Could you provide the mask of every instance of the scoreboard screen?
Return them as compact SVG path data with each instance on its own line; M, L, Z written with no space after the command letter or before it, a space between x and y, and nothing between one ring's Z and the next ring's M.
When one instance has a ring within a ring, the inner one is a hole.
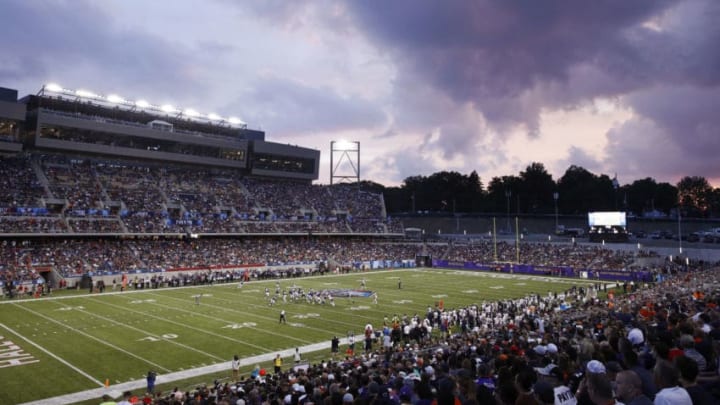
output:
M611 227L617 226L618 227L626 227L627 223L626 214L625 212L588 212L588 224L591 228L596 227L604 226Z

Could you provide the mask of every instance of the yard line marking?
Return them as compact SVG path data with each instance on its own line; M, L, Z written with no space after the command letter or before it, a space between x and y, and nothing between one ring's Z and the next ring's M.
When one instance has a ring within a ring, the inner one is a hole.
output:
M353 323L345 322L339 319L347 319L345 313L340 305L336 308L326 304L327 305L323 308L325 312L337 315L337 319L327 317L323 319L326 324L342 324L344 329L349 327L351 328L357 326L357 323ZM317 308L316 304L308 304L304 301L300 302L284 304L280 304L279 308L288 308L288 310L298 308L309 311L315 310L312 308ZM232 311L257 318L269 320L274 319L249 312L244 312L231 309ZM225 291L221 297L220 293L216 298L221 301L232 301L233 295ZM266 308L269 306L265 303L261 304L244 303L251 308ZM357 319L362 318L371 321L376 319L376 317L360 316L353 316L353 319ZM308 329L317 330L317 328L308 327ZM220 307L226 311L225 307ZM323 329L321 330L325 331L328 329Z
M153 366L158 369L161 369L169 373L171 370L164 367L151 361L141 357L133 353L122 348L91 335L80 330L69 326L63 323L36 311L29 309L19 305L15 305L18 307L35 315L45 319L60 326L64 328L69 329L74 332L96 341L102 344L110 347Z
M210 332L204 329L198 328L191 326L186 323L177 322L145 312L130 310L125 307L119 305L111 304L106 302L102 302L102 304L114 307L118 307L126 311L141 314L145 316L160 320L166 322L203 333L208 334L215 337L224 338L233 342L242 344L259 349L264 350L266 348L254 344L227 336ZM166 308L170 308L174 310L179 310L178 308L174 308L165 306L154 302L154 305L161 306Z
M354 322L345 322L344 319L348 319L345 305L340 304L335 307L325 304L322 311L333 316L325 316L323 319L325 325L333 324L334 325L341 325L343 329L353 328L358 326L357 320L362 319L361 325L374 322L378 319L379 314L385 313L377 308L372 311L377 316L368 316L368 314L355 314L349 319ZM281 304L280 308L285 308L292 309L293 313L298 308L297 312L312 311L317 310L317 304L309 304L303 300L299 302L285 304ZM248 307L253 308L265 308L268 304L255 304L247 303ZM271 319L251 312L247 314L256 318L267 319ZM224 301L231 300L224 297L233 297L227 293L220 298ZM306 326L307 329L318 330L318 328ZM321 328L322 331L327 331L327 328ZM365 298L359 300L364 302ZM339 302L344 302L342 298ZM372 309L368 306L367 310Z
M153 305L184 312L223 322L234 323L238 322L204 314L199 314L194 311L169 306L157 303L154 303ZM292 336L285 333L278 333L255 327L248 327L250 328L264 333L288 338L307 344L311 344L314 342ZM204 306L214 308L223 309L225 314L229 311L238 312L242 312L232 309L230 309L207 303ZM274 320L278 318L275 318L266 317L255 314L250 314L258 318L275 321ZM180 299L170 296L166 296L164 297L176 300ZM264 347L252 345L254 347L264 350L266 349ZM318 330L317 328L307 328L309 329Z
M135 330L135 331L147 333L151 336L156 338L161 339L166 342L182 347L188 350L196 352L218 360L223 360L224 358L203 351L195 348L191 346L180 343L163 337L149 332L143 329L132 327L128 327L126 324L119 322L107 317L89 312L89 311L80 310L77 312L81 312L90 315L90 316L102 319L117 325L123 326L125 328Z
M383 308L387 306L381 304L380 306L366 307L360 313L359 308L355 307L355 311L351 319L353 320L364 319L368 320L362 324L376 322L378 317L387 314ZM354 310L351 308L344 308L340 306L337 308L326 308L325 312L337 315L332 318L324 318L327 323L345 325L351 328L357 327L357 323L351 323L339 321L337 319L348 319L346 310ZM424 311L427 305L407 305L406 308L409 312L416 311ZM293 305L298 305L302 308L306 308L310 310L316 306L301 302ZM260 305L258 304L254 305L248 303L248 307L259 308L267 307L267 304ZM235 294L223 289L224 296L232 297ZM268 319L270 318L260 316L254 313L243 313L255 317L259 317L263 319ZM405 272L425 272L425 270L411 269L406 269ZM436 271L435 274L444 274L447 272L441 271ZM432 290L434 291L437 289L433 287ZM378 273L388 273L379 271ZM354 274L347 274L351 276ZM337 275L332 276L336 277Z
M97 379L67 361L63 359L36 343L14 330L4 324L0 323L0 326L13 334L23 340L30 344L54 359L58 361L100 386L104 386L104 383Z
M239 313L256 318L267 320L271 320L277 322L277 318L273 318L253 313L248 313L230 308L206 303L204 303L203 306L221 310L225 313L230 312ZM256 330L266 333L285 337L305 343L312 343L312 342L285 334L272 332L265 329L256 328ZM234 321L228 321L222 318L214 317L204 314L198 314L204 317L225 322L236 322ZM173 310L186 312L198 315L196 312L173 307L171 307ZM184 301L183 299L168 295L161 295L159 296L175 300ZM310 329L316 331L325 332L328 330L314 327L306 327L306 329ZM249 304L253 307L262 307L267 308L267 305L257 305ZM152 305L161 306L167 308L169 307L156 303ZM282 308L281 306L277 308Z

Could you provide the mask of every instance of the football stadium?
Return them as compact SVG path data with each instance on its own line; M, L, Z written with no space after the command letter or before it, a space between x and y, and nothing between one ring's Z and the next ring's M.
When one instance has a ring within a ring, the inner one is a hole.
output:
M94 404L113 401L152 404L417 404L492 403L591 403L604 396L617 375L627 376L648 399L680 378L692 380L711 394L720 387L720 278L716 261L625 244L580 243L572 237L541 241L497 234L458 238L432 238L388 215L382 195L362 188L359 182L318 185L320 150L267 141L265 132L250 128L243 120L47 84L35 94L18 98L18 91L0 87L0 168L4 192L0 195L0 272L3 290L0 302L0 404Z

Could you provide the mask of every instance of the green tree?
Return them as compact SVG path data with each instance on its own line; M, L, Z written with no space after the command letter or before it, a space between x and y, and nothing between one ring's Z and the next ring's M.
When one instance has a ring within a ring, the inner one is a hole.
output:
M656 209L669 215L672 209L677 208L678 202L678 188L668 183L664 182L658 184L654 195L654 204Z
M558 189L560 196L558 204L561 212L568 214L585 214L591 211L599 211L614 210L619 207L619 197L617 191L613 186L613 180L606 175L602 175L598 176L579 166L571 165L566 171L562 177L558 180Z
M517 213L516 208L513 203L516 199L517 194L520 189L521 179L516 176L504 176L502 177L494 177L488 186L488 191L487 198L490 205L490 211L497 213L507 213L508 209L512 215L512 213Z
M547 171L542 163L533 162L524 171L520 172L520 182L518 191L521 198L522 212L529 213L548 213L552 212L554 207L553 194L557 187L552 177Z
M720 211L720 188L714 188L709 198L710 211L710 215L714 217L716 217Z
M646 211L650 211L654 205L655 194L658 186L655 180L649 177L635 181L627 187L627 198L628 208L630 211L639 215Z
M483 185L480 177L477 172L473 170L467 179L467 191L463 198L467 204L467 209L463 209L463 211L472 212L479 212L483 210L483 206L485 194L483 189Z
M704 217L708 215L710 211L710 203L713 189L705 178L700 176L686 176L681 179L677 186L679 204L685 215L692 216L697 216Z
M427 179L426 187L430 192L428 198L432 201L428 202L434 211L454 212L457 208L458 200L464 206L465 201L463 197L467 193L469 185L466 177L457 172L442 171L431 175Z

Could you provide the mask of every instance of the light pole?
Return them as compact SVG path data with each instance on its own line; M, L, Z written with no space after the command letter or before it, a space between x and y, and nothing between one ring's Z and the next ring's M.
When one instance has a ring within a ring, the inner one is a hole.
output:
M558 215L558 205L559 193L554 191L553 195L555 212L555 233L557 234L559 228Z
M679 253L681 256L683 252L682 247L682 238L681 217L681 212L680 205L678 205L678 213L677 211L678 219L678 231Z
M619 186L619 182L617 179L617 174L615 174L615 176L612 180L612 186L614 190L614 208L617 212L618 207L617 194L617 193Z
M509 233L511 229L510 220L510 198L512 194L511 190L506 190L505 192L507 208L507 226L506 228Z

